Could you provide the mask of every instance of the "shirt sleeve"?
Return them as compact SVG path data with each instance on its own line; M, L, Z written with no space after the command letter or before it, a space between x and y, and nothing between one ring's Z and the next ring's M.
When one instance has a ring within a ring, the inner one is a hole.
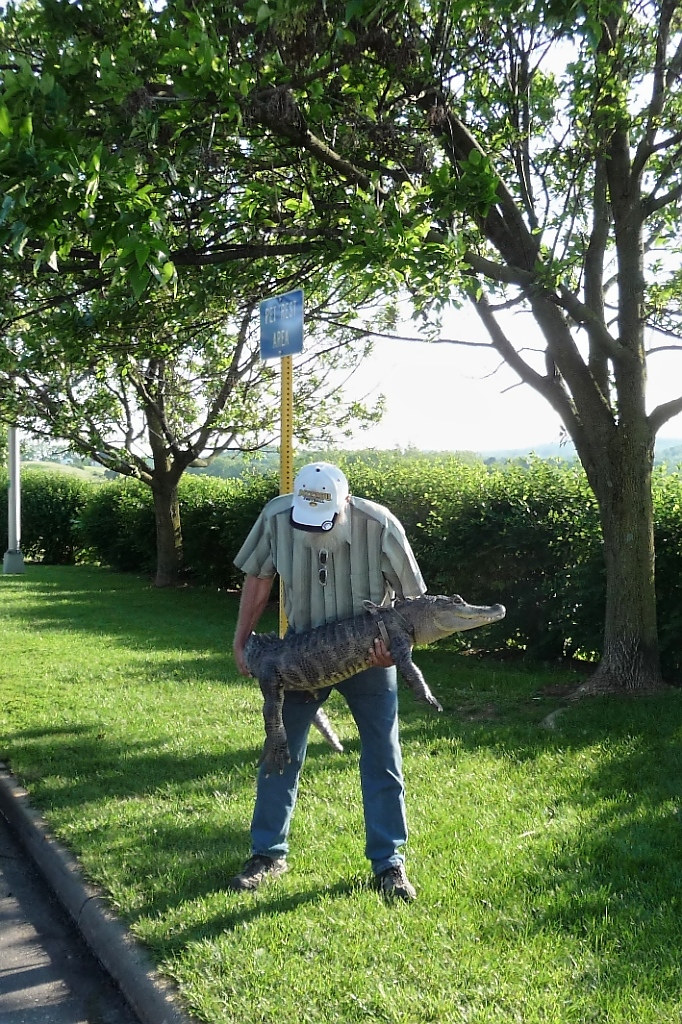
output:
M383 535L382 571L398 598L420 597L427 589L417 562L401 523L389 512Z
M270 525L270 517L266 515L267 507L261 512L234 560L234 564L246 574L262 578L273 578L276 574L276 569L273 558Z

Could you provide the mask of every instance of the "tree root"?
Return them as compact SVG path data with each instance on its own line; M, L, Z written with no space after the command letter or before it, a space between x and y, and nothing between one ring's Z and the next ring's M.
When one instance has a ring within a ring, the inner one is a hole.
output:
M543 718L539 724L541 728L552 730L556 729L556 719L567 710L567 707L563 706L556 709Z
M614 673L597 671L568 696L568 701L576 701L586 697L590 697L612 695L630 697L636 697L660 694L668 691L674 688L660 679L651 679L633 684L628 684Z

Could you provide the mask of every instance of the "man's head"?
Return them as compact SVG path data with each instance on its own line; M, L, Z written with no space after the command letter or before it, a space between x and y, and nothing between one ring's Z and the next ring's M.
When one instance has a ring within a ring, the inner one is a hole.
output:
M327 533L332 530L344 513L349 493L348 481L342 471L329 463L315 462L303 467L295 477L291 515L291 521L295 528L315 533Z

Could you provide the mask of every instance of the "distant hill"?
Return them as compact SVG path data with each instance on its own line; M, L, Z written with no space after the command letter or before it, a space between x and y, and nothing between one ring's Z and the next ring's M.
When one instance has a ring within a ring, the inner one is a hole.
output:
M577 458L575 447L571 441L564 444L554 443L537 445L530 448L485 450L478 453L485 459L493 458L498 460L525 458L533 454L542 459L557 458L572 461Z
M82 468L64 463L49 461L44 461L22 460L21 467L25 470L38 470L62 473L76 477L80 479L98 483L104 481L106 472L103 467L95 466L90 466Z
M570 462L576 460L577 456L575 448L572 442L568 442L561 444L557 443L537 445L531 448L486 450L479 453L484 459L493 459L500 460L526 458L533 454L542 459L562 459ZM682 439L659 438L656 442L655 449L655 463L660 464L667 464L673 466L682 461Z
M655 459L656 463L661 464L665 463L670 466L676 466L682 462L682 440L663 439L657 442L655 452Z
M456 456L466 462L474 463L481 460L489 464L518 460L526 460L533 455L541 459L556 459L571 463L577 460L575 448L571 441L563 444L556 443L542 444L527 448L483 450L478 452L462 451L458 452L407 450L404 454L425 459ZM190 469L189 474L204 474L226 478L239 476L246 472L259 472L276 471L279 464L279 453L275 450L269 450L256 456L230 452L218 457L210 466L204 469ZM33 469L65 473L88 481L100 483L108 479L116 479L117 475L97 465L80 467L53 461L26 460L21 463L23 469ZM677 469L682 463L682 439L657 439L655 451L655 463ZM358 460L371 463L373 457L390 454L400 457L401 452L394 450L383 452L372 449L364 451L343 452ZM300 453L312 461L316 459L332 460L341 453L339 449L320 452Z

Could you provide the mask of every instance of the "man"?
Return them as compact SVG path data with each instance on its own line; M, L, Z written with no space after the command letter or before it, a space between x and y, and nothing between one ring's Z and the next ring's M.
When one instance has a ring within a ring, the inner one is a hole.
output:
M418 597L427 589L401 524L387 509L369 500L350 496L346 476L336 467L321 461L305 466L295 478L293 494L279 496L266 504L234 561L245 575L234 642L234 657L241 673L248 675L243 648L267 605L274 576L279 574L283 582L285 610L290 629L299 632L361 613L366 600L389 605L395 598ZM383 641L377 640L370 654L370 667L336 686L348 703L361 739L360 771L366 836L365 852L384 895L410 901L417 895L405 872L402 848L407 839L402 762L398 728L397 672ZM292 761L282 774L267 774L261 765L251 829L252 856L228 885L234 890L252 890L287 870L288 836L311 723L319 704L313 695L299 691L285 691L283 715ZM325 701L332 689L318 691L318 700Z

